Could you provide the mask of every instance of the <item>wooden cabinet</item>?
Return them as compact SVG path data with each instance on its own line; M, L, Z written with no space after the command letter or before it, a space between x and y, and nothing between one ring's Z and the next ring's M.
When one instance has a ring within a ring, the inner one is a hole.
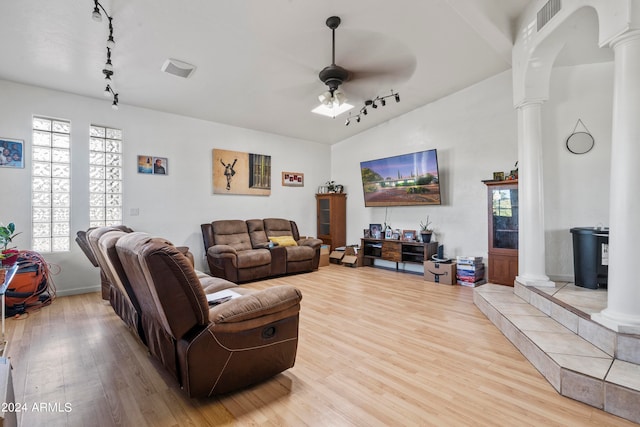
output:
M425 260L431 259L431 256L437 253L438 246L438 242L432 242L426 243L384 239L378 239L362 238L358 254L359 260L358 264L364 266L373 266L375 258L396 263L396 270L398 267L398 263L414 263L422 265Z
M316 194L317 206L317 237L326 244L330 245L332 249L346 245L346 193L328 193L326 194Z
M518 273L518 188L517 179L507 181L485 181L488 191L488 282L512 286Z

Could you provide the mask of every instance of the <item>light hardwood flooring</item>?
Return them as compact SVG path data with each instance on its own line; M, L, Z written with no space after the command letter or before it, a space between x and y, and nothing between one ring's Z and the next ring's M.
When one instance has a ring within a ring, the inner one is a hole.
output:
M229 395L208 399L189 399L164 372L97 293L58 298L54 303L22 320L8 319L7 327L17 403L24 403L27 410L18 415L21 426L206 426L210 425L295 426L541 426L630 426L634 424L558 394L547 381L473 304L473 289L427 282L417 275L374 268L351 268L332 264L315 272L247 284L247 288L260 289L279 284L292 284L302 291L298 354L295 367L263 383ZM46 412L32 409L41 403L49 404Z

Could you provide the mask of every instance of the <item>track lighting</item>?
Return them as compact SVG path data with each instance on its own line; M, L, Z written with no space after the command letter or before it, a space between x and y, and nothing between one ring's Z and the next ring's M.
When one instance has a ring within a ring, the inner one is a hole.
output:
M108 96L113 95L113 100L112 107L114 110L118 110L119 97L118 95L108 83L103 93L105 97L110 97Z
M113 68L111 60L111 50L108 46L107 49L107 60L105 64L105 68L104 69L112 72L113 70Z
M118 94L113 91L112 86L113 82L111 77L114 75L113 65L111 59L112 50L115 46L115 41L113 35L113 17L109 15L101 3L97 0L94 0L94 6L92 14L92 19L98 22L102 22L102 14L100 10L104 13L108 20L109 35L106 42L107 53L107 57L102 73L104 74L105 78L106 87L104 91L104 96L108 97L113 94L113 99L112 108L116 110L118 109Z
M361 119L361 116L365 116L368 115L367 107L371 106L371 108L375 109L379 108L377 104L379 102L382 107L386 106L386 99L392 97L397 101L395 102L400 102L400 97L398 93L394 93L392 90L390 95L382 96L378 96L372 99L369 99L365 101L363 106L358 114L354 116L350 115L345 124L345 126L349 126L351 118L355 118L357 123L359 123Z

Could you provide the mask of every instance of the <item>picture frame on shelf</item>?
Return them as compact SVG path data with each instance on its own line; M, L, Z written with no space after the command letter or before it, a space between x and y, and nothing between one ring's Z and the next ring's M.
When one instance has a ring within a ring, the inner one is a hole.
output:
M393 232L392 229L389 228L385 230L385 239L392 239Z
M493 180L496 181L503 181L505 178L504 172L493 172Z
M416 230L403 230L402 235L402 240L405 241L415 241L416 239Z
M369 226L370 238L379 239L383 238L382 237L382 225L380 224L370 224Z
M371 237L370 233L370 229L363 229L363 232L364 238L369 238Z

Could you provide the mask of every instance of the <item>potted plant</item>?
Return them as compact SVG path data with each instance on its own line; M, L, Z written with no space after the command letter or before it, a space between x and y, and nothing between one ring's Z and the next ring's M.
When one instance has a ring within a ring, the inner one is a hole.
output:
M428 214L425 221L420 221L420 227L419 225L422 242L426 243L430 242L433 233L433 229L431 225L432 223L430 219Z
M0 247L3 247L0 253L0 257L3 266L9 266L14 264L17 260L19 252L16 248L9 248L8 246L16 236L22 232L15 232L15 224L10 222L7 226L1 225L0 228Z

